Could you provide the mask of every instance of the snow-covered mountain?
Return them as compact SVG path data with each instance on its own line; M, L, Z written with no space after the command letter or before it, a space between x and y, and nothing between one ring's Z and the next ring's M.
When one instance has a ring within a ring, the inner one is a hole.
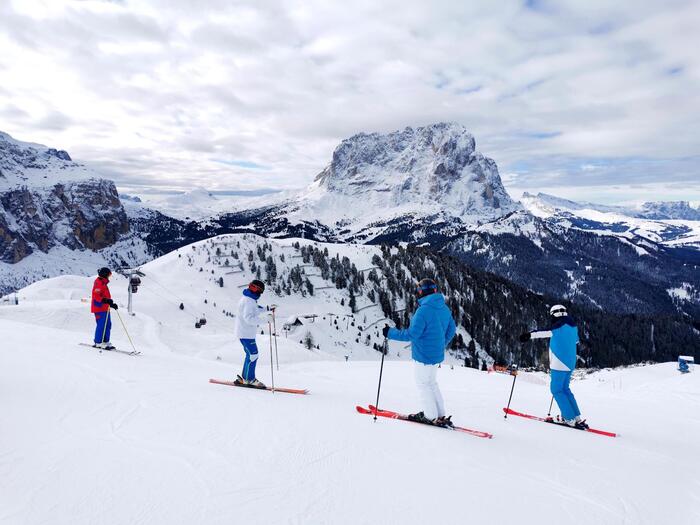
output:
M587 202L577 202L541 192L535 195L525 192L520 201L528 209L539 216L549 216L554 213L564 211L591 210L606 213L610 213L635 218L644 218L654 220L700 220L700 209L691 205L689 201L668 201L646 202L635 205L624 206L620 205L606 205Z
M495 163L476 151L474 138L461 125L440 123L429 126L386 134L360 134L343 141L334 152L332 160L309 188L287 200L212 217L203 223L158 219L155 229L147 218L132 221L146 234L146 241L165 252L180 245L176 242L193 241L228 232L253 232L272 237L304 237L328 242L425 244L534 290L613 311L632 313L699 313L700 306L671 291L681 289L700 290L700 278L695 267L700 265L700 251L694 246L694 227L684 222L643 220L651 234L642 236L638 225L604 224L570 214L565 220L553 219L550 209L567 207L579 210L584 206L554 198L544 199L537 208L531 199L522 204L513 202L503 187Z
M113 182L102 178L96 173L83 165L73 161L67 152L36 144L18 141L0 132L0 292L25 285L37 279L67 271L94 270L95 265L141 263L148 257L146 244L138 237L130 236L129 222Z
M447 221L463 224L479 224L501 216L517 208L503 187L495 161L477 152L475 139L461 124L441 123L415 129L409 128L384 135L377 133L368 134L362 133L345 140L335 149L331 162L316 178L313 184L298 196L287 216L290 220L317 220L323 224L339 229L342 236L363 236L371 239L393 223L420 224Z
M513 201L503 187L495 162L477 151L474 138L462 125L451 123L438 123L429 126L405 129L387 134L361 133L341 142L334 152L331 161L308 188L285 199L278 195L265 204L263 198L245 205L240 211L222 214L207 220L208 225L231 231L250 231L273 236L310 236L321 240L351 242L375 242L396 240L427 241L436 236L452 235L458 231L491 221L522 207Z
M521 202L529 212L538 217L570 227L599 233L603 235L615 235L630 240L640 239L671 246L684 246L700 248L700 210L693 208L687 201L669 202L647 202L635 207L619 206L609 206L585 202L577 202L542 193L535 195L524 193Z
M314 348L339 358L365 358L374 356L383 343L381 329L385 322L405 326L416 307L415 282L426 275L434 278L445 296L458 326L458 335L449 349L451 362L468 364L475 367L495 362L502 364L513 361L516 348L519 362L524 366L543 366L542 353L534 347L520 348L517 337L524 329L546 325L548 308L560 299L542 297L513 284L421 248L322 243L305 239L270 239L251 234L233 234L219 236L182 247L140 267L146 275L135 299L136 308L176 318L190 329L202 316L209 321L202 330L231 324L241 289L255 277L267 282L266 301L279 305L280 329L285 336L304 343L309 336ZM680 345L689 353L700 352L700 341L692 342L693 326L681 319L605 314L578 304L569 306L581 325L580 364L590 366L614 366L648 360L672 359ZM89 291L92 278L62 277L68 295L76 295L75 281ZM38 283L18 293L20 304L42 294L47 284ZM406 359L408 344L397 344L395 357ZM623 339L619 340L618 328L622 323L628 327ZM123 278L116 278L113 287L127 288Z

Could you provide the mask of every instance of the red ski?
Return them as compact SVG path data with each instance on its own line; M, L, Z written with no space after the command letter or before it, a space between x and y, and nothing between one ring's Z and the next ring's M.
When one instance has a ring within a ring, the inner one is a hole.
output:
M310 392L305 389L295 389L275 387L274 389L268 386L265 389L236 384L232 381L228 381L215 379L210 379L209 382L215 384L238 387L247 388L254 390L265 390L275 392L281 392L285 393L306 395Z
M503 410L506 414L511 415L518 416L534 420L571 428L578 430L585 430L585 431L610 437L617 437L618 434L611 432L590 428L586 429L577 429L574 427L570 427L564 423L555 421L540 417L522 413L516 411L508 408L503 408Z
M377 410L374 406L370 405L368 409L360 406L355 406L358 413L370 415L376 415L376 416L413 422L419 424L424 424L410 420L407 415L400 414L392 411L381 409ZM478 437L487 438L492 439L493 435L489 433L457 426L451 427L441 427L434 425L425 425L428 426L433 426L436 428L442 428L448 430L452 430L469 434Z

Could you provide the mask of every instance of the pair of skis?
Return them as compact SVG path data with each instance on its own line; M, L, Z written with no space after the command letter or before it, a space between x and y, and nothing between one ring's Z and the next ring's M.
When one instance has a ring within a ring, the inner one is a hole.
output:
M436 425L432 425L427 423L423 423L411 420L407 415L402 414L388 410L382 409L378 409L370 404L368 409L361 406L356 406L356 411L361 414L371 415L374 416L413 422L419 424L424 424L428 426L465 433L478 437L492 439L493 435L487 432L480 431L458 426L449 427Z
M217 379L210 379L209 382L213 384L217 384L236 387L253 389L254 390L263 390L275 392L280 392L284 393L305 395L309 393L309 391L305 389L298 389L284 388L276 387L274 388L267 386L264 388L258 388L253 386L238 384L232 381L221 380Z
M117 349L116 347L110 349L97 347L93 345L84 343L79 343L79 345L89 347L100 351L100 354L102 351L107 352L112 352L119 353L131 356L137 356L141 355L141 351L130 351Z
M544 418L523 413L507 408L503 408L504 413L508 415L513 415L533 420L570 428L576 430L580 430L605 436L610 437L617 437L619 434L592 428L585 428L587 429L572 427L561 421L556 421L551 418Z

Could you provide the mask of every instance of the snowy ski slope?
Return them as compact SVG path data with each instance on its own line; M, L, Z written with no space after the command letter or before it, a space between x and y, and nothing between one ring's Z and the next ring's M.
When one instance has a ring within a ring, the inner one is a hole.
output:
M321 350L308 351L293 337L279 339L280 370L274 372L277 386L309 388L308 397L253 391L209 384L208 378L232 379L240 369L243 355L232 333L233 319L202 306L209 322L203 329L194 329L195 306L210 275L177 271L182 258L166 257L144 267L147 277L136 297L136 317L119 310L141 356L101 353L77 344L89 340L94 322L84 298L89 295L91 279L65 276L36 283L19 293L19 306L0 305L0 524L377 524L437 523L692 524L700 522L700 417L700 374L679 375L673 363L595 373L572 385L585 415L594 426L622 434L613 439L516 418L504 421L501 410L507 400L512 377L445 365L438 374L449 411L458 424L494 433L493 441L398 421L373 419L356 413L354 405L374 403L380 355L369 348L345 362L344 351L320 330ZM385 367L380 406L406 412L418 407L411 363L396 358L394 346ZM550 399L544 374L520 374L511 407L544 416ZM227 296L232 308L240 292L232 275L228 286L208 289L220 311ZM260 335L259 378L270 383L269 337ZM121 348L130 348L119 319L115 316L112 340ZM126 282L117 277L111 287L118 304L126 305ZM147 291L149 275L159 280L161 297ZM175 293L188 304L184 312L172 305ZM301 308L303 301L292 299L280 308Z

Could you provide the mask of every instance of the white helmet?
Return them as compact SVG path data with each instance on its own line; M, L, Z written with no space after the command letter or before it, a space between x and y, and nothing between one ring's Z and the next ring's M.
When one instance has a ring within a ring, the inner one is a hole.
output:
M556 318L561 317L563 317L567 315L567 311L565 306L561 305L555 305L551 307L549 312L551 316Z

